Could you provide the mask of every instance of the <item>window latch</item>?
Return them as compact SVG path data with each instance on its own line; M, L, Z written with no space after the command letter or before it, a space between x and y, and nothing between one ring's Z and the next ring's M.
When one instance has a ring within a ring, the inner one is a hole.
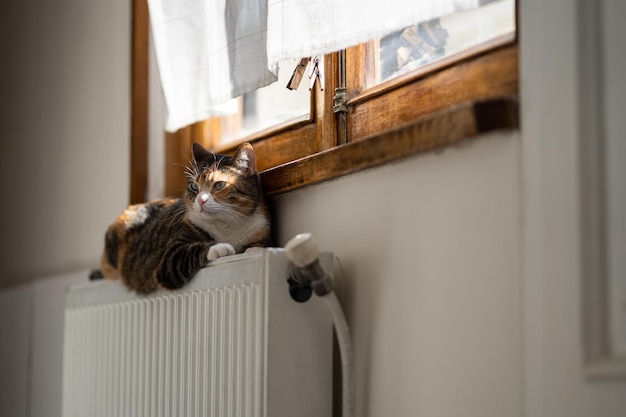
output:
M347 103L347 89L344 87L340 87L335 89L333 112L336 113L344 112L345 114L348 110Z

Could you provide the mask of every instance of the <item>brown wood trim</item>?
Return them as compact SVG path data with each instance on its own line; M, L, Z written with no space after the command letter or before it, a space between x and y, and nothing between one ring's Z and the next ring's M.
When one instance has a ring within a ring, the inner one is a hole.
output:
M302 115L304 116L294 118L266 129L260 130L242 138L236 139L223 144L219 144L213 147L212 152L217 153L226 154L231 153L239 146L244 143L249 143L253 144L290 131L296 130L314 122L314 120L311 115Z
M516 45L510 45L469 59L389 91L373 99L349 103L348 122L348 137L350 141L360 140L364 138L393 128L465 102L479 102L518 94L518 50Z
M257 142L253 144L257 158L257 165L260 170L295 160L320 151L316 138L317 128L315 124L310 123L295 129L291 130L275 136L268 140ZM232 147L227 153L233 153L236 148Z
M192 128L189 126L180 129L174 133L165 132L165 148L164 163L165 165L164 192L166 196L182 196L185 190L187 181L185 175L185 167L189 165L189 158L192 145Z
M317 131L316 140L318 152L335 147L338 143L338 123L333 110L335 91L339 84L339 53L333 53L325 56L324 63L324 90L320 91L320 87L316 83L315 106L315 122L317 126Z
M334 147L337 143L337 121L333 109L333 104L335 89L338 85L338 65L339 53L333 53L325 57L324 68L325 85L322 91L317 81L311 93L311 117L293 123L272 128L224 145L216 146L211 150L217 153L232 154L241 143L248 142L254 146L259 169L263 170L302 158Z
M363 92L370 83L368 76L376 73L376 61L367 59L369 53L375 53L371 50L376 48L377 41L372 41L351 47L346 50L346 84L348 95L348 101L352 100Z
M518 103L516 97L510 97L484 102L475 102L458 105L404 126L339 146L284 165L269 169L261 173L264 190L269 197L380 165L421 152L437 149L490 131L514 129L518 127Z
M146 0L132 0L132 25L131 90L131 122L130 155L130 192L129 199L131 204L143 202L147 198L148 178L148 97L149 39L149 23L148 6Z
M366 77L366 67L362 64L373 65L367 58L368 51L376 46L369 44L364 44L350 48L348 56L354 56L354 61L351 66L358 75L353 78L360 81L350 86L351 93L348 103L353 105L372 99L404 85L409 84L450 67L458 65L465 61L471 60L481 55L485 55L499 48L510 47L516 45L516 33L511 33L494 38L458 52L444 57L407 73L390 79L370 87L368 87L369 82ZM367 70L373 72L374 68L368 68Z

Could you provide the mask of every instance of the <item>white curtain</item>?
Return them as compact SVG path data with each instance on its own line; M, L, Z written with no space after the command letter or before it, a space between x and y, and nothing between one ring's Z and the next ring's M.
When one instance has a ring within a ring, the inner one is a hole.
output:
M314 56L336 51L432 18L475 6L478 0L148 0L154 42L162 85L168 111L167 130L174 131L189 124L228 111L223 105L230 99L276 81L279 60Z
M320 55L349 47L390 33L409 26L477 5L478 0L268 0L267 31L268 35L267 50L269 62L275 62L282 59Z

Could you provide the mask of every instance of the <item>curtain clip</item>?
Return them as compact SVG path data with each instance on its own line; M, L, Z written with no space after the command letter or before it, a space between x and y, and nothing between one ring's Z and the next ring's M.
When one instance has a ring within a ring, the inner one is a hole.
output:
M309 76L310 82L309 90L313 90L316 80L319 80L320 91L324 91L323 74L323 66L324 65L320 66L321 59L319 55L313 58L313 67L311 72Z
M290 90L296 90L299 86L307 66L311 58L301 58L300 62L297 65L286 87Z

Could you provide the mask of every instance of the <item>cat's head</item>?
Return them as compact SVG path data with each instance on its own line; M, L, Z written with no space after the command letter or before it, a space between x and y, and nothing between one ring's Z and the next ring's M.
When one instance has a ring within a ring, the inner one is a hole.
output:
M251 145L247 143L240 146L232 157L226 155L214 154L208 151L199 144L193 143L193 163L188 172L188 182L185 197L189 208L188 214L195 223L217 220L235 222L242 218L252 215L263 202L263 197L256 162L256 155Z

